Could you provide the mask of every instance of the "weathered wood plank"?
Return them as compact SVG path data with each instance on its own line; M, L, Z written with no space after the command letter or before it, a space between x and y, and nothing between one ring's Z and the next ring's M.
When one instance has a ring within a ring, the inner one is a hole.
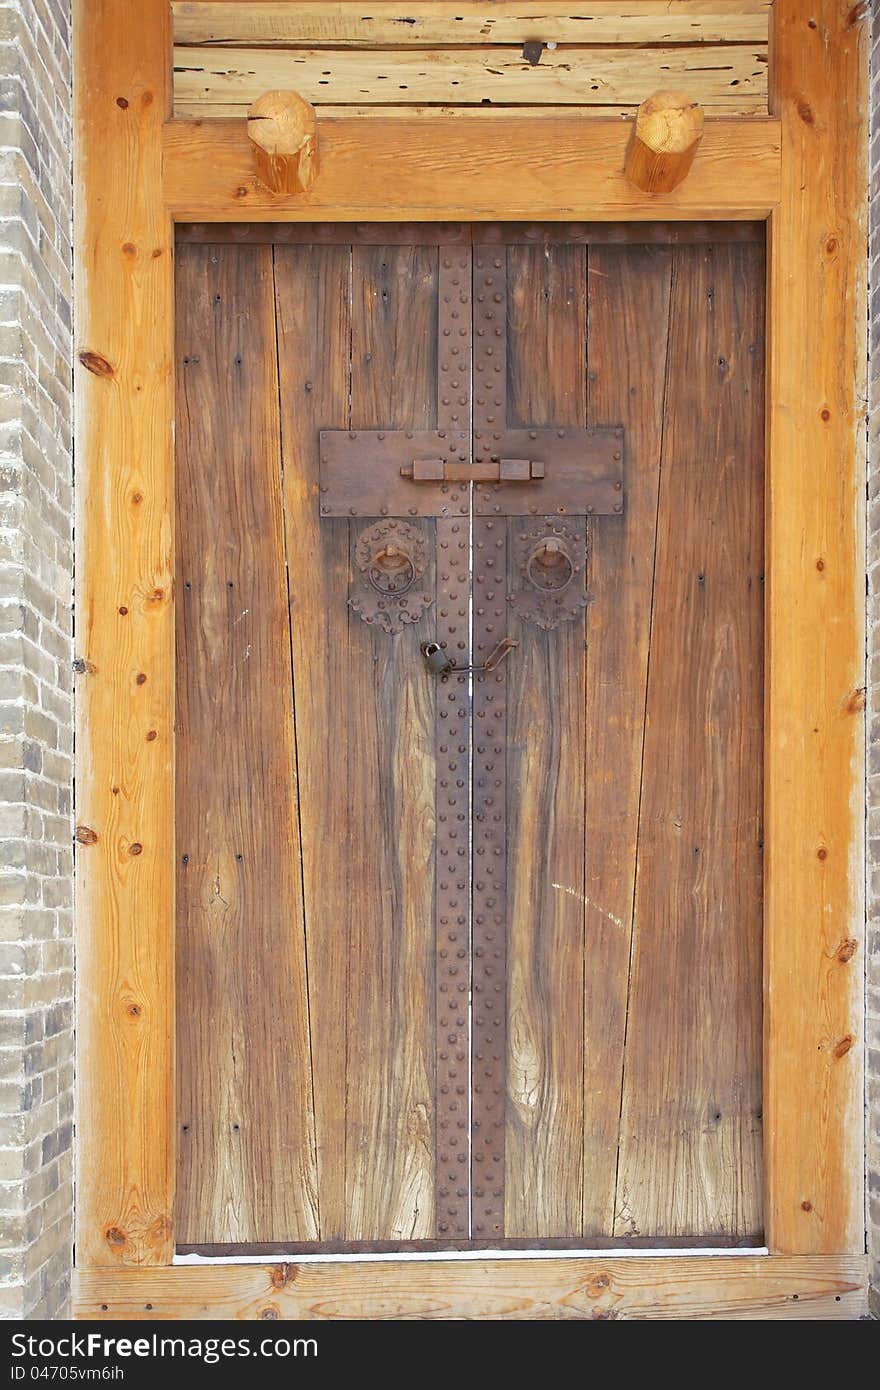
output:
M646 196L632 186L622 173L629 129L623 122L562 117L536 122L529 116L498 117L491 129L492 161L487 161L485 140L478 135L477 116L363 121L352 117L319 122L321 174L307 194L277 199L257 180L244 121L171 122L165 127L164 182L166 201L179 221L277 221L281 215L292 221L398 221L426 219L508 220L633 219L637 221L707 219L752 220L765 217L779 197L780 159L778 123L768 118L708 122L698 158L688 178L671 194Z
M765 243L764 223L730 222L630 223L490 223L470 224L452 223L349 224L257 223L179 223L175 229L178 243L296 244L319 245L360 243L365 244L447 245L543 244L568 241L590 245L623 244L651 245L738 242Z
M77 486L77 654L89 664L76 696L78 853L76 857L78 1006L77 1259L92 1266L167 1262L173 1254L174 1128L173 1081L174 943L173 752L174 689L172 391L173 317L172 230L163 202L161 138L168 105L168 11L164 0L146 0L134 11L117 0L77 0L74 12L77 303L75 375Z
M177 116L210 116L212 104L240 103L243 112L264 92L278 89L293 90L313 104L399 104L403 100L424 103L568 104L597 106L636 106L655 89L685 89L696 102L726 106L732 114L761 114L767 111L767 53L753 45L702 45L692 47L605 48L567 47L545 52L537 66L526 61L518 47L407 50L377 50L267 49L180 47L174 49L174 109Z
M320 104L319 109L321 123L331 119L356 117L364 122L379 119L436 119L439 114L451 119L460 118L487 121L506 118L518 108L502 105L458 105L443 103L430 105L384 104L363 105L353 104ZM638 110L633 104L619 105L585 106L548 104L527 107L527 115L532 122L562 116L570 119L577 118L588 124L584 134L589 134L596 120L631 120ZM212 102L209 112L193 109L192 113L177 112L178 118L207 119L214 121L220 119L242 120L244 112L241 104L233 101ZM728 101L710 100L703 105L705 116L725 119L740 114L754 120L749 114L732 111Z
M352 749L341 735L349 686L348 627L349 560L347 523L321 523L318 508L319 482L318 431L349 426L350 322L350 254L348 246L275 248L275 269L285 530L294 685L306 937L309 963L309 1005L313 1066L320 1238L339 1239L348 1231L345 1195L345 1060L348 1050L349 909L345 850L349 809L343 800Z
M522 620L509 608L506 632L521 644L507 663L508 943L508 1053L505 1162L505 1235L551 1237L580 1233L582 1200L583 1052L584 712L584 613L550 632ZM586 425L586 250L581 245L507 247L508 307L508 427ZM518 539L559 519L531 517L508 521L508 592L520 582ZM567 529L583 541L586 523L581 517L567 522Z
M489 1319L493 1320L626 1319L740 1320L859 1319L867 1310L867 1263L865 1255L814 1257L744 1256L532 1259L318 1264L181 1265L162 1270L79 1271L74 1295L75 1317L87 1319L313 1319Z
M273 0L196 0L171 0L176 44L246 45L317 45L381 47L409 44L462 45L534 41L646 44L716 42L767 43L769 0L632 0L620 7L599 3L578 4L574 14L570 0L553 0L524 4L516 0L436 0L403 5L382 0L368 6L348 0L296 3Z
M587 639L586 696L587 757L584 1018L584 1234L612 1235L632 926L660 460L663 427L672 258L669 249L609 248L591 246L589 256L589 303L588 408L590 425L623 424L625 431L625 513L620 520L605 518L593 524Z
M763 255L758 247L676 248L675 252L638 837L633 959L627 1026L615 1230L647 1235L731 1234L760 1237L762 1226L761 1139L762 712L763 704Z
M778 0L774 7L775 101L784 132L784 196L770 226L770 361L768 518L768 607L766 978L766 1159L768 1178L768 1240L780 1251L862 1250L864 1241L862 1079L864 624L864 427L866 355L866 235L867 11L844 0L818 0L807 15L797 0Z
M177 646L177 995L179 1170L176 1222L180 1240L264 1240L295 1233L305 1240L318 1234L314 1124L298 814L298 795L282 508L274 290L271 248L187 247L177 257Z
M349 1236L354 1239L427 1237L434 1234L434 986L435 684L427 678L418 645L434 635L431 612L393 637L349 614L344 720L349 775L336 789L346 833L340 843L347 883L350 957L347 1008L351 1040L346 1059L346 1198ZM352 253L351 428L431 428L437 419L437 248L355 247ZM351 523L351 546L363 526Z

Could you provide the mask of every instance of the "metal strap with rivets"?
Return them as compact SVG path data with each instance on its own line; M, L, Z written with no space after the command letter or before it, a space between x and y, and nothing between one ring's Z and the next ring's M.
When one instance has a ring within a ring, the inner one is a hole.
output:
M470 841L469 812L470 722L468 674L442 674L437 684L436 747L436 1013L437 1047L435 1120L436 1128L436 1232L441 1241L469 1236L469 1026L470 950L469 927ZM439 247L438 374L437 429L469 429L471 354L471 255L469 246ZM469 630L469 484L442 484L452 508L467 502L463 515L437 517L436 639L458 666L467 667L470 661Z
M473 838L472 923L473 974L472 1059L472 1235L477 1240L504 1235L504 1167L506 1064L506 705L507 673L503 668L475 675L473 703ZM506 424L506 353L507 285L505 248L474 248L474 461L491 459L494 435L500 435ZM472 516L474 555L473 633L474 665L481 665L506 632L507 520Z

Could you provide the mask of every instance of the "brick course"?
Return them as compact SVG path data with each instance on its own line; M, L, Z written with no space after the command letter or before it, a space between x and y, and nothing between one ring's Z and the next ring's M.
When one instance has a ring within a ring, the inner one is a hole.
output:
M0 1316L19 1318L65 1317L69 1307L72 1224L73 1045L71 607L72 553L71 394L71 234L70 18L68 0L0 0Z

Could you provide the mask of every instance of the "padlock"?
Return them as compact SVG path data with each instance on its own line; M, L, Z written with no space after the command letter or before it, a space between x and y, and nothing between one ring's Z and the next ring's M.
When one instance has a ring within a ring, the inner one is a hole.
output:
M433 674L440 675L445 674L453 669L454 664L447 654L444 648L436 641L422 643L421 650L428 670Z

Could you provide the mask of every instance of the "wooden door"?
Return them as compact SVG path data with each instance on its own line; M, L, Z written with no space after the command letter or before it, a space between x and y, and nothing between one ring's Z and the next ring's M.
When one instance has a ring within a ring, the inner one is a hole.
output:
M756 229L650 229L519 227L283 228L183 230L177 264L178 719L177 724L179 1238L182 1248L274 1250L757 1242L761 1239L761 869L763 434L763 249ZM421 648L434 642L440 654L431 670Z

